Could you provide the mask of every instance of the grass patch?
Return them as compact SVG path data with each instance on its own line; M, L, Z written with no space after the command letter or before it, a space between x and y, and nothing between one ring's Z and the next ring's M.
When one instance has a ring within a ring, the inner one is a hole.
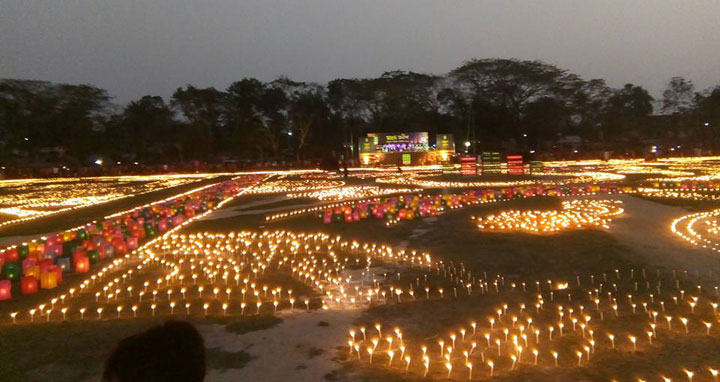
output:
M553 197L537 197L482 205L447 211L435 219L418 219L402 222L389 228L379 219L371 218L354 223L334 222L330 224L323 224L322 220L310 215L268 224L264 229L285 229L297 232L324 232L341 235L346 239L355 239L362 242L385 243L392 245L406 245L412 249L424 250L447 261L464 262L471 269L509 275L530 275L538 277L573 274L580 271L607 270L613 267L631 267L637 258L633 252L620 244L607 231L591 229L574 230L551 234L480 232L472 221L471 216L482 216L510 209L536 209L545 210L561 208L560 199Z
M161 324L170 317L164 317L155 319L111 320L90 320L11 325L11 324L0 325L0 380L4 382L57 381L99 380L105 361L120 340ZM242 319L228 317L188 318L193 325L206 324L225 324L228 332L239 334L271 328L282 322L282 319L269 315L243 317ZM227 352L212 348L207 350L208 367L218 369L242 368L254 357L244 352Z
M74 381L98 377L102 372L104 362L110 354L119 340L136 333L140 332L160 323L159 321L145 320L112 320L108 321L81 321L26 325L4 325L0 339L0 361L1 379L6 382L15 381Z

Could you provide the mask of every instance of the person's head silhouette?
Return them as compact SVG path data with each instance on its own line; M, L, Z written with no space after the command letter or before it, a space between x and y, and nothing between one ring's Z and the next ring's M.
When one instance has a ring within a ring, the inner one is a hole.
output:
M205 350L203 340L201 336L194 326L187 322L173 320L121 340L107 361L103 375L103 380L110 382L142 382L146 381L163 382L167 381L182 382L200 382L204 380L205 374Z

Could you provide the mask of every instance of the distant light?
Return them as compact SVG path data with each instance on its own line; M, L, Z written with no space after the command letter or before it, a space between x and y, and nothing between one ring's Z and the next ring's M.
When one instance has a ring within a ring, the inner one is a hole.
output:
M287 135L288 134L290 136L292 136L292 134L293 136L292 131L288 131Z
M674 151L675 151L675 148L672 148L669 150Z
M535 153L535 150L530 150L530 153L533 154Z
M709 122L705 122L704 126L705 125L707 127L709 127L710 123Z
M117 165L121 165L121 162L119 161L116 162Z
M577 153L578 153L578 150L575 150L572 152Z
M99 158L100 159L97 159L94 163L98 165L102 165L103 164L103 160Z
M523 134L523 137L527 137L527 134Z
M139 163L138 162L134 162L134 165L139 165Z
M29 138L25 137L24 139L25 141L29 141ZM707 122L706 125L707 127Z
M468 148L471 144L471 142L467 141L465 143L466 148L467 146Z

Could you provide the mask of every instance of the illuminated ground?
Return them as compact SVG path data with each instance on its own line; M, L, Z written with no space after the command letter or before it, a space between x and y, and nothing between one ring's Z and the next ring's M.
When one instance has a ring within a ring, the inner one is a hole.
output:
M39 217L31 221L20 222L0 227L0 246L12 244L23 241L24 239L18 240L17 237L29 238L77 226L91 220L98 219L104 216L136 206L165 198L169 196L184 192L199 186L216 182L228 178L225 176L216 176L206 179L197 179L185 184L173 186L133 196L129 196L115 200L111 200L101 204L87 206L83 208L67 211L52 215Z
M704 282L715 281L720 270L716 260L705 252L672 236L668 230L671 220L688 212L684 208L672 207L631 196L620 195L614 198L624 201L625 215L613 221L608 231L575 231L541 236L524 234L490 233L477 232L468 222L470 216L506 209L533 209L556 208L560 199L546 197L454 211L437 218L404 222L389 229L373 220L350 224L325 225L318 219L311 216L264 225L268 229L282 228L309 231L322 230L360 239L372 238L377 241L427 250L449 260L462 261L470 267L491 270L515 279L532 278L557 278L572 279L576 274L610 272L614 269L654 272L659 268L665 275L675 269L678 275L689 269L689 278L699 277ZM678 338L662 340L667 349L685 349L668 353L657 347L636 353L604 353L587 367L563 369L560 374L544 368L524 367L498 378L502 380L614 380L636 380L636 375L651 375L660 371L679 379L683 377L683 367L702 370L713 363L713 355L720 351L714 342L702 337ZM420 303L386 307L381 305L364 312L356 320L356 324L380 321L397 325L424 338L441 335L454 325L467 324L465 317L473 317L499 300L480 298L428 304ZM349 362L331 374L331 379L346 380L380 379L385 380L414 380L413 376L402 373L403 366L398 364L392 373L381 367L368 368L366 364ZM197 223L191 230L220 230L229 226L263 223L260 218L242 210L242 214L232 217L230 212L211 220ZM251 363L236 376L265 376L266 370L260 363L254 370ZM304 372L289 368L283 378L299 378ZM314 365L329 370L337 367L328 356L325 364ZM278 354L284 354L291 345L276 343ZM487 370L477 371L475 378L486 379ZM264 334L264 338L273 337L274 328ZM347 337L341 330L334 330L335 335ZM255 206L258 211L268 212L261 206ZM297 338L298 343L305 343L305 338ZM281 371L275 368L274 376ZM467 371L458 372L466 376ZM625 324L629 328L635 325Z
M212 178L217 176L205 174L189 174L187 175L164 175L75 178L27 179L0 181L0 227L21 222L30 222L42 217L102 204L138 195L146 194L195 182L200 180Z
M386 244L429 252L437 259L458 266L461 262L476 275L502 275L506 281L505 290L495 293L451 296L451 283L446 285L445 295L425 301L422 291L413 300L405 293L402 303L376 303L369 308L317 310L283 309L273 317L271 309L259 316L211 314L209 318L195 315L190 319L199 326L209 349L209 381L261 380L266 381L315 381L324 379L347 381L380 380L405 381L425 380L418 352L420 343L428 343L434 355L428 380L445 380L447 371L439 360L436 341L463 326L468 330L471 318L487 331L487 319L498 305L509 302L517 315L517 303L534 301L532 290L520 294L519 284L526 281L529 289L535 280L566 281L575 298L582 298L592 274L599 279L604 272L612 278L616 269L620 272L618 299L629 292L648 302L643 284L636 293L629 277L639 278L642 269L652 278L659 269L667 297L680 293L673 288L672 270L688 293L702 297L696 313L689 313L689 306L673 307L674 331L665 331L662 316L658 319L658 336L651 346L646 337L639 337L637 352L628 341L627 333L643 335L648 322L647 314L631 315L626 304L621 307L622 318L601 323L595 316L592 322L598 333L610 330L617 334L618 349L611 350L606 337L598 338L598 350L578 368L573 353L581 347L579 330L552 345L537 344L542 353L536 367L527 348L519 365L511 371L506 345L500 358L492 347L485 354L496 362L495 380L515 381L617 381L659 380L661 374L676 380L687 380L684 369L696 371L694 381L712 381L707 367L717 367L719 322L712 327L712 336L706 336L701 320L716 321L706 301L718 301L712 290L720 274L720 264L712 251L702 250L675 237L668 229L672 220L688 213L687 209L628 195L598 196L622 201L625 213L611 222L608 230L573 230L550 234L480 232L470 218L509 209L557 209L566 197L538 197L452 210L437 217L405 221L387 228L380 220L370 219L351 224L339 223L325 224L313 214L269 223L264 220L267 214L316 203L310 199L287 199L281 194L242 196L214 214L185 228L182 233L285 229L295 232L323 232L342 235L344 239ZM0 342L0 367L6 380L46 380L49 374L59 381L96 380L105 358L118 339L169 317L168 312L152 317L24 324L14 326L3 321ZM388 355L379 350L371 367L366 355L350 354L347 343L349 328L370 327L379 321L387 331L396 326L402 329L413 359L408 372L398 354L388 369ZM402 287L423 273L392 265L372 270L378 274L400 272L404 275L397 284ZM9 311L38 303L40 297L0 304L0 312L4 318ZM475 352L473 380L489 380L489 370ZM452 380L467 380L469 370L457 359L451 372ZM710 201L679 204L702 211L716 204ZM549 353L553 349L561 351L560 368L554 368ZM684 334L680 316L691 318L691 334ZM276 279L277 285L299 287L293 280ZM371 179L351 180L353 185L373 185ZM707 288L703 293L690 292L697 283ZM548 318L538 314L536 320L546 328ZM582 276L582 286L574 286L575 276ZM518 284L517 290L509 290L512 281Z

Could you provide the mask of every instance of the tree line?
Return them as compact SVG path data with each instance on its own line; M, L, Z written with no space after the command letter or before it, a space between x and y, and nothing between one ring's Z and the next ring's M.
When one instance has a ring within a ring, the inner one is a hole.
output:
M718 145L718 127L720 123L720 86L698 91L690 81L678 76L669 80L661 98L656 100L641 85L627 84L620 88L609 87L603 79L586 80L562 68L540 61L508 59L471 59L444 76L403 71L387 72L376 78L337 79L325 84L298 82L284 76L266 83L249 77L234 82L225 89L201 88L191 85L179 87L168 100L156 95L146 95L123 106L114 105L108 91L89 85L58 84L43 81L0 79L0 161L8 165L37 162L82 165L98 157L146 163L161 163L241 161L252 162L284 161L297 162L354 155L359 137L369 132L406 132L453 133L457 143L469 142L479 150L510 148L515 151L564 154L558 143L568 136L580 137L585 150L604 150L640 155L647 149L647 142L672 142L687 148L715 149Z

